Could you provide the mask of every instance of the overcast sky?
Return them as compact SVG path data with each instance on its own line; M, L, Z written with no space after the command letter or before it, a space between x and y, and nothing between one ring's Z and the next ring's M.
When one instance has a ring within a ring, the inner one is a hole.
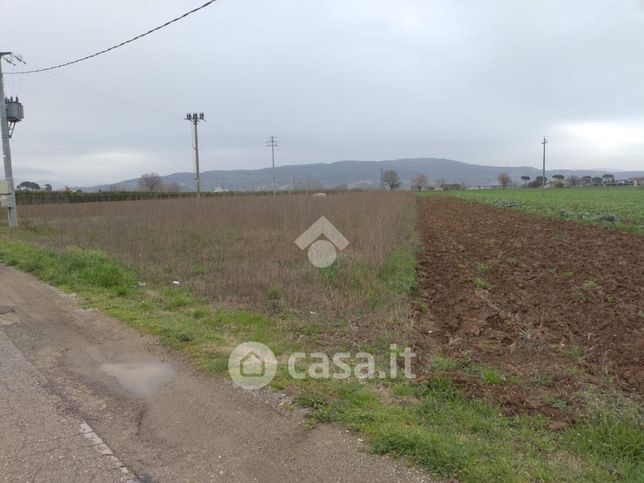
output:
M184 118L187 111L204 111L208 122L200 125L202 170L266 167L271 157L263 142L272 134L278 137L277 164L298 164L344 160L378 160L408 157L441 157L488 165L541 166L541 136L549 136L548 161L552 168L598 168L615 170L644 170L644 0L395 0L220 0L204 10L139 41L86 62L47 73L5 77L6 95L19 95L25 107L25 120L17 126L12 141L16 178L81 185L109 183L153 171L163 174L192 170L191 126ZM118 43L203 3L199 0L0 0L0 50L21 53L32 69L75 59ZM3 64L5 74L19 68Z

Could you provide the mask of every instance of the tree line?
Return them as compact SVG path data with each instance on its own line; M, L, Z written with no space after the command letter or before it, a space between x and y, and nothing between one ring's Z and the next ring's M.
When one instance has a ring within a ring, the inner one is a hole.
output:
M552 186L557 187L563 187L567 185L572 187L581 186L614 186L616 183L614 175L608 173L598 177L570 175L567 179L564 175L558 174L551 175L552 181ZM538 175L532 182L530 176L524 175L519 178L523 181L523 187L535 188L542 187L548 183L548 179ZM513 181L507 172L503 172L498 175L499 184L504 188L506 188L513 185ZM626 180L623 184L635 184Z

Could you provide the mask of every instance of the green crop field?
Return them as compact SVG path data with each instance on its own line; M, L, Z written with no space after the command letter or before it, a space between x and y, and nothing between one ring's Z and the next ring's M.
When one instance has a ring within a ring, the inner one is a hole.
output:
M544 189L517 188L513 189L463 190L444 192L432 192L432 194L446 194L473 201L488 203L502 207L520 209L539 214L607 226L638 233L644 233L644 189L636 187L585 187L583 188Z

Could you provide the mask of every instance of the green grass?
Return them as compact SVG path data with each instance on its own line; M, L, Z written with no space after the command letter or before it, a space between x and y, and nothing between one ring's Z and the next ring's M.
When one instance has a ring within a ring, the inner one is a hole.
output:
M423 383L395 382L387 388L400 401L396 404L383 402L378 396L384 388L343 382L331 385L311 386L298 398L299 403L309 407L313 418L322 422L340 422L368 436L376 452L408 457L442 478L457 478L461 481L587 481L636 480L641 473L644 443L640 418L624 424L606 408L591 420L561 432L549 431L546 417L505 417L496 409L482 402L465 399L448 379L435 378Z
M480 371L480 377L488 384L493 385L497 385L502 384L505 379L503 375L499 370L492 368L482 368Z
M477 262L474 264L476 269L480 274L484 274L485 273L489 270L489 266L485 263L481 262Z
M474 284L475 288L479 289L484 290L488 289L489 287L488 283L481 277L476 277L474 280Z
M458 360L440 355L432 357L431 365L431 369L438 372L451 371L457 370L463 366L462 362Z
M406 215L405 221L403 224L404 230L402 234L397 248L391 251L386 262L382 267L379 275L384 281L388 289L398 296L405 296L417 290L418 284L416 269L416 252L419 247L414 228L414 222L416 214L413 206Z
M401 380L364 382L308 379L296 381L288 377L282 363L273 386L295 396L298 403L309 408L312 421L341 423L366 436L374 451L408 458L441 478L457 478L462 481L584 481L635 480L643 473L644 445L642 419L638 409L625 411L598 404L589 418L563 432L549 431L546 417L504 417L496 407L463 396L447 377L447 371L423 382ZM144 331L158 336L163 344L190 353L203 370L224 373L230 348L242 341L253 340L268 344L278 356L301 348L297 337L282 320L246 311L217 309L182 288L138 287L136 273L119 265L101 252L76 249L55 252L10 240L0 228L0 262L31 273L54 285L77 294L86 305L97 308ZM411 290L415 286L408 271L393 267L405 266L408 256L393 255L392 271L395 290ZM463 362L445 357L435 357L431 366L438 372L458 369ZM480 377L488 384L504 384L503 375L495 369L478 368ZM271 290L266 297L273 300L280 292Z
M584 351L583 347L577 346L571 346L565 349L565 351L568 356L576 362L580 362L583 359L584 355Z
M28 245L17 243L8 243L1 247L3 257L0 260L9 265L13 265L26 272L32 272L36 274L42 279L52 284L66 288L72 289L80 287L94 287L98 289L106 289L115 294L126 296L133 289L136 279L133 273L115 263L102 252L75 248L71 248L60 254L37 249Z
M502 207L509 207L543 215L622 229L638 233L644 233L644 189L637 187L585 187L581 188L542 189L530 188L475 190L466 190L443 192L426 192L430 196L441 195L454 196L468 200L492 204Z
M547 396L542 399L544 401L543 402L556 409L562 410L566 409L568 404L567 401L561 398L551 396Z

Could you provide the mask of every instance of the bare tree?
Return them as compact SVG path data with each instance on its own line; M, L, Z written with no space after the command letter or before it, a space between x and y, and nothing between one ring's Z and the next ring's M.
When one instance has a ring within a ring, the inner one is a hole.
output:
M163 186L163 182L160 176L156 173L147 173L142 175L138 182L139 188L141 191L158 192L162 191Z
M504 189L511 185L512 183L512 179L508 173L507 172L503 172L498 175L498 178L499 182Z
M579 177L575 175L570 175L569 178L569 182L570 186L577 186L579 183Z
M411 182L410 183L412 188L418 190L416 191L420 191L426 188L429 184L427 176L423 174L420 174L415 176L411 178Z
M400 185L400 180L398 175L395 170L385 170L382 176L382 179L385 185L389 187L391 191L397 189Z

